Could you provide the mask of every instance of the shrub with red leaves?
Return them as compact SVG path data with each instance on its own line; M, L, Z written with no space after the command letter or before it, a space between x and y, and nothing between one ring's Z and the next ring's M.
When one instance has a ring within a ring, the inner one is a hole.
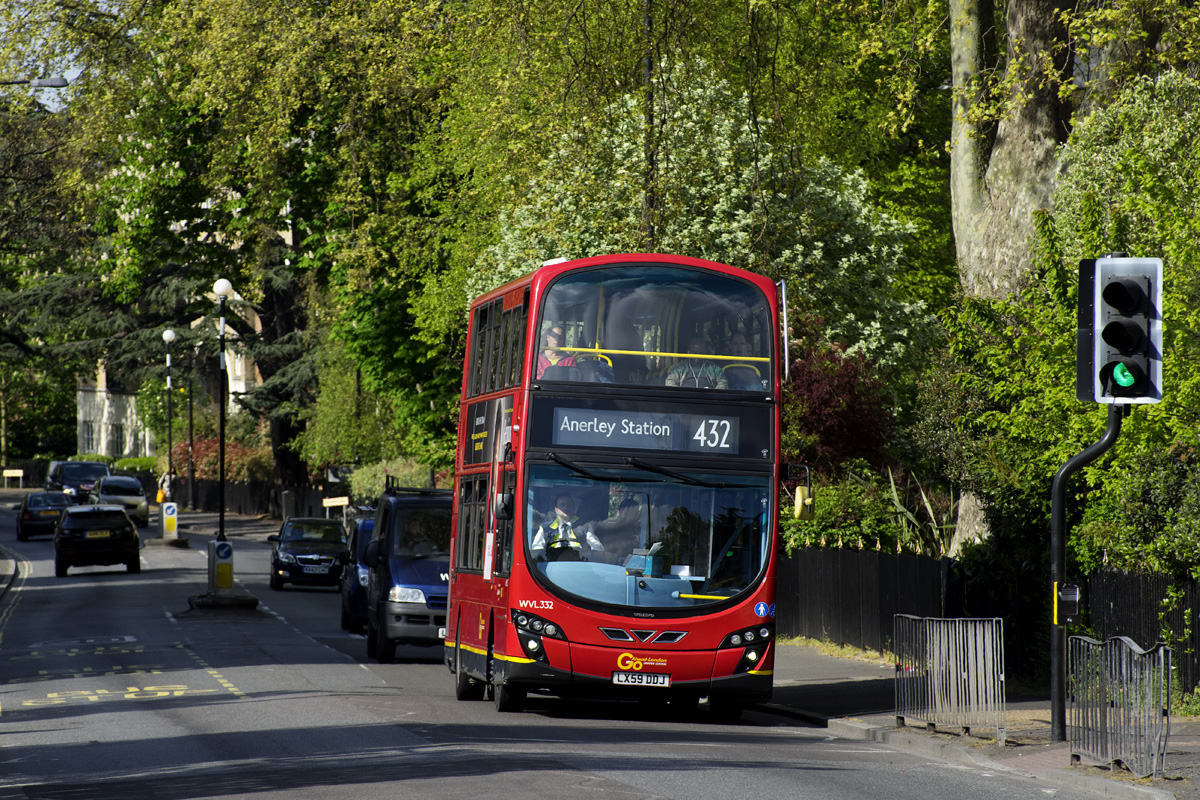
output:
M875 373L872 363L863 355L846 356L828 348L809 348L791 363L789 381L784 387L784 408L783 451L786 459L805 463L828 472L837 473L840 465L861 458L876 467L883 465L885 447L892 441L896 425L891 403L884 383Z

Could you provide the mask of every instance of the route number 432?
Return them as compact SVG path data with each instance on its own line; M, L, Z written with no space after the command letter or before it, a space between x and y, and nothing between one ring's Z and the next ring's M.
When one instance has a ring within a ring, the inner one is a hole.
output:
M727 449L731 447L729 440L731 429L730 421L726 419L708 419L702 420L692 439L699 443L700 447L710 449Z

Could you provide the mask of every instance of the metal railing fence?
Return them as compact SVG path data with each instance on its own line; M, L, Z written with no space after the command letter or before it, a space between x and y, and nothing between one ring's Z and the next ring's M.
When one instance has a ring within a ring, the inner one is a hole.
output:
M1068 675L1070 704L1067 717L1067 732L1072 764L1084 758L1111 765L1118 762L1138 777L1162 778L1170 723L1171 648L1161 644L1146 652L1128 637L1114 636L1103 642L1083 636L1075 636L1068 639Z
M1006 737L1003 629L1001 618L967 619L926 618L897 614L894 618L894 638L896 658L895 694L897 725L902 726L909 720L919 721L931 728L942 726L958 727L965 737L974 728L995 729L998 743L1005 744Z

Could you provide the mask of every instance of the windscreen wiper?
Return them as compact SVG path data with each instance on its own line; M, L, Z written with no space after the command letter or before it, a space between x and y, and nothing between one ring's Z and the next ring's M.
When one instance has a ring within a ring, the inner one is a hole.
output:
M732 485L724 482L710 482L679 472L648 463L637 458L626 456L623 461L642 470L660 474L691 485L701 486L705 488L727 488Z
M626 479L622 477L607 476L602 475L579 465L574 462L555 453L548 453L547 457L551 460L565 467L578 474L596 481L605 482L619 482Z

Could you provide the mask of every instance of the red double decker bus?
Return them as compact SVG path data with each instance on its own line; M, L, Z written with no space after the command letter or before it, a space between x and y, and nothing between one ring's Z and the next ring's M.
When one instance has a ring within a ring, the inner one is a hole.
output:
M780 481L786 476L779 460L781 356L779 288L768 279L730 266L682 256L633 253L553 263L477 299L471 307L456 464L454 526L445 654L460 700L479 699L490 691L499 710L519 710L528 694L670 700L691 706L706 696L714 714L737 720L746 703L770 697L775 628L775 562Z

